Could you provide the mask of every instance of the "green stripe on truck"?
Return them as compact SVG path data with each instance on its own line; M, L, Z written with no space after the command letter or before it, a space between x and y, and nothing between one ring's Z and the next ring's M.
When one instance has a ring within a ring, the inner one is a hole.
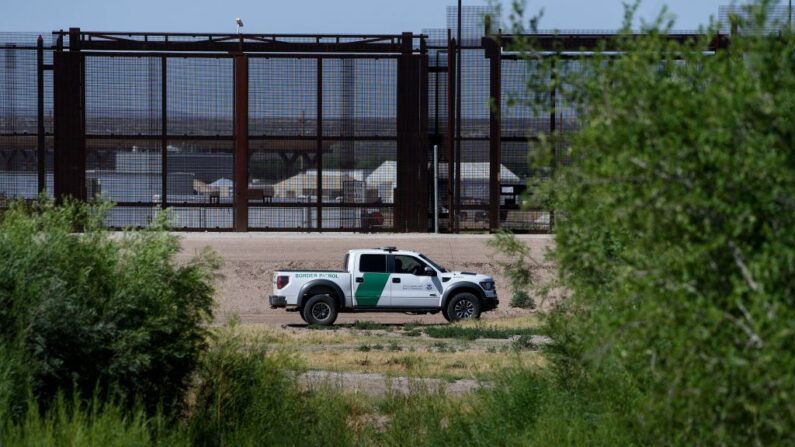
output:
M390 273L364 273L363 276L364 281L358 286L355 294L356 306L359 307L376 307L390 276Z

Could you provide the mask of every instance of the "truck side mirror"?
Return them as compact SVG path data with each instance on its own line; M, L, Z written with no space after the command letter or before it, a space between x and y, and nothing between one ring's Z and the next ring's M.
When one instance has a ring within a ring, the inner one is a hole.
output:
M437 276L437 272L431 268L426 266L424 269L424 272L425 276L435 277Z

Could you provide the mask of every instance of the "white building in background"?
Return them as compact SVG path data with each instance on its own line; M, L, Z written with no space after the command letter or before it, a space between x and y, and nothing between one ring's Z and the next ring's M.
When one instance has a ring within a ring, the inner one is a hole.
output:
M316 200L318 174L316 169L301 172L273 185L275 199L298 199L312 201ZM348 170L322 169L322 185L324 198L328 201L343 201L345 194L346 187L359 182L363 182L366 176L366 170ZM366 198L374 199L372 191L369 196L365 193Z
M490 162L463 162L460 167L461 177L461 196L463 201L488 200L489 194ZM394 192L396 185L396 175L397 163L393 161L386 161L368 175L365 181L368 189L376 189L380 198L386 203L394 203ZM500 185L522 185L523 181L506 166L500 165ZM439 163L439 180L444 182L448 180L448 170L447 163Z

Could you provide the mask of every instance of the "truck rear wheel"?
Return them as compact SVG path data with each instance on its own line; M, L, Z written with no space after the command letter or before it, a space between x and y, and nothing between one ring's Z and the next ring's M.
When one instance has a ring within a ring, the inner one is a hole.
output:
M480 316L480 301L474 294L464 292L457 295L452 298L447 305L446 312L448 320L452 322L461 320L472 319L478 319Z
M328 295L313 295L305 304L302 311L302 317L307 323L316 325L329 326L335 322L338 312L337 305L334 299Z

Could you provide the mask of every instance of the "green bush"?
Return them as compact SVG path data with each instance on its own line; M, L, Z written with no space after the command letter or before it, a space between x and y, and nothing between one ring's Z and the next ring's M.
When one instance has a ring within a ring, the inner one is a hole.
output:
M296 377L301 367L289 354L267 353L266 344L259 340L243 336L234 326L222 332L202 361L196 376L195 402L189 410L189 422L191 435L194 445L218 446L227 445L351 445L351 435L347 429L346 421L350 410L337 391L322 389L316 392L305 392L300 389Z
M535 301L529 294L526 290L516 290L511 299L511 306L514 307L528 309L535 309L536 306Z
M662 19L648 25L642 37L629 36L628 25L618 44L629 51L620 57L599 55L571 63L561 59L554 64L558 99L575 106L580 129L565 140L553 135L544 141L561 149L558 168L548 186L549 198L556 211L557 234L554 255L560 267L562 283L573 296L549 322L548 332L555 342L548 349L559 392L553 395L538 429L548 440L578 444L779 445L795 443L795 407L793 403L795 356L795 204L795 119L795 39L789 31L766 36L771 2L759 1L749 11L749 20L732 19L737 32L728 48L713 53L704 53L718 26L708 29L703 38L681 44L664 38L671 25ZM539 67L554 65L527 55ZM553 424L551 417L566 419L569 424Z
M12 402L27 402L27 391L45 406L59 393L91 396L98 392L100 399L112 399L131 404L136 400L151 412L160 404L167 409L180 403L200 354L205 347L213 302L213 273L218 264L208 252L183 265L177 265L173 258L180 248L177 239L165 232L164 217L151 229L115 236L103 230L101 224L108 207L68 203L60 207L46 201L31 207L15 203L0 221L0 322L0 354L18 359L19 368L6 372L12 383ZM83 233L74 233L75 228L81 228Z
M517 239L512 233L503 231L498 233L488 242L489 246L495 249L507 259L497 261L507 279L513 292L511 300L511 306L521 308L532 309L536 307L535 299L529 294L529 290L534 289L534 285L538 282L533 269L538 266L538 261L534 259L528 246Z

